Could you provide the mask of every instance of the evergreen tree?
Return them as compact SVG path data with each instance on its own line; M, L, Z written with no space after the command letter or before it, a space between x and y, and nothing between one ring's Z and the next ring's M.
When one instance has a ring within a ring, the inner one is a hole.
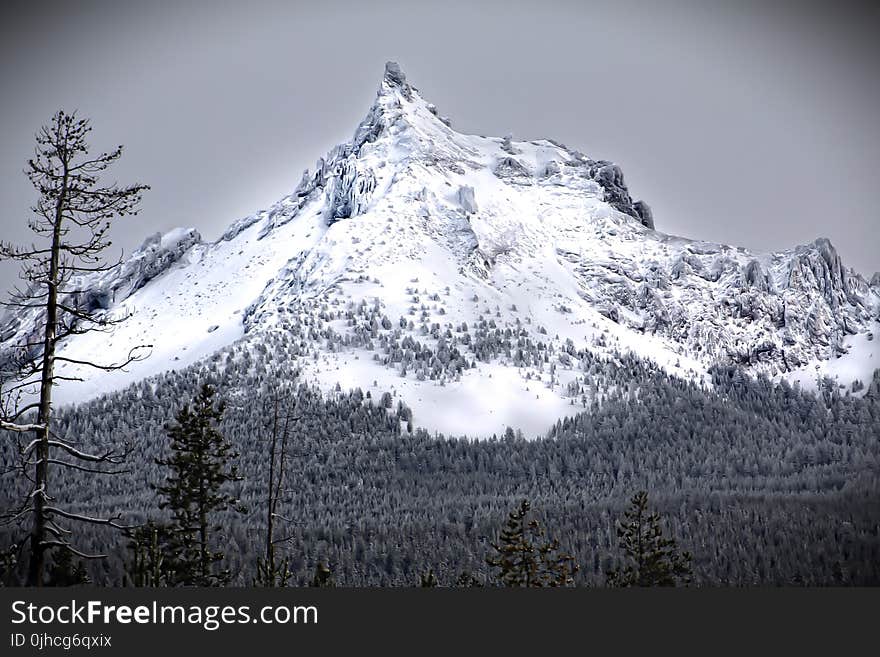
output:
M623 521L618 524L617 533L627 564L608 573L607 582L610 586L619 587L642 586L674 586L679 583L688 584L691 574L691 555L687 552L678 552L675 539L663 537L659 513L648 511L648 494L644 491L639 491L632 497L629 508L625 511Z
M21 586L18 570L18 557L19 547L14 544L8 548L0 551L0 586L6 587Z
M263 587L284 587L288 585L293 574L289 566L289 561L286 557L278 561L273 548L273 561L266 561L262 559L257 559L256 574L254 580L254 586Z
M428 568L428 570L422 573L420 577L420 587L425 588L431 588L438 587L439 584L436 576L432 568Z
M64 587L71 586L79 586L92 583L81 561L73 561L73 553L68 549L62 547L55 550L53 556L52 563L48 570L48 577L46 583L50 586Z
M157 460L158 464L170 468L172 472L166 479L166 483L157 489L164 499L159 508L169 508L173 517L169 539L174 584L208 586L225 584L232 578L228 570L216 568L224 558L224 552L212 549L213 533L221 529L214 519L215 514L228 509L243 511L237 499L223 491L225 484L241 480L236 467L229 462L238 457L217 427L223 416L224 408L223 401L215 405L213 388L205 383L191 406L185 405L178 414L175 423L167 428L172 454L170 458Z
M170 549L168 528L150 521L145 525L134 529L129 532L130 539L129 548L132 553L132 558L127 567L128 582L137 587L152 587L167 586L171 581L171 573L169 564L165 557L165 550Z
M517 509L511 511L497 542L491 544L494 554L486 559L488 565L498 570L495 575L501 585L508 587L553 587L566 586L573 583L572 575L579 569L573 557L559 552L559 544L557 540L547 540L545 531L537 520L527 520L531 506L529 500L523 500Z
M326 588L334 588L336 585L332 572L328 565L319 561L317 565L312 579L309 583L309 587Z
M482 587L483 585L481 581L468 571L461 572L456 580L455 586L459 588L467 588Z

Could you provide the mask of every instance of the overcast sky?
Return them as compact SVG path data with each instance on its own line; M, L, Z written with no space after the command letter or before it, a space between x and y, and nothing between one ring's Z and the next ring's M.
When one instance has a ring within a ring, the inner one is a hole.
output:
M33 148L33 132L59 108L76 109L93 120L95 147L127 146L114 178L151 184L141 215L115 226L115 244L131 252L148 234L180 225L197 227L206 239L216 239L230 222L265 207L293 189L303 171L335 144L349 138L372 102L386 60L397 60L411 81L461 131L526 139L550 137L595 157L620 163L632 194L651 204L659 231L771 251L829 236L848 264L868 276L880 267L878 191L880 166L880 89L877 3L833 2L828 10L776 3L607 2L544 0L532 2L391 1L187 2L6 2L0 8L0 239L29 240L25 222L35 195L21 171ZM7 288L13 273L0 265L0 286Z

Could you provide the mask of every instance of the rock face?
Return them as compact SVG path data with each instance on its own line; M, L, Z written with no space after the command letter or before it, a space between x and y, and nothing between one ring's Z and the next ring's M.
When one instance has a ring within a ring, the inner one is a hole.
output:
M655 226L654 225L653 215L650 206L645 202L640 200L633 203L633 209L635 212L637 217L645 227L653 230Z
M410 99L411 89L406 80L406 77L397 62L390 61L385 64L384 78L385 82L390 86L398 88L406 99Z
M605 190L604 200L617 209L628 214L632 207L632 201L625 183L623 172L616 164L603 160L591 164L590 174Z
M831 358L841 353L846 336L868 331L877 316L877 295L859 275L842 267L838 254L826 239L786 252L764 256L747 256L728 247L685 246L673 259L652 259L648 268L631 260L625 264L612 258L583 270L594 300L614 305L639 318L633 325L647 333L664 335L682 345L687 352L699 354L716 362L741 364L772 373L788 371L814 361ZM607 276L609 269L623 276Z
M462 134L452 130L394 63L388 63L371 107L348 141L333 148L302 176L294 191L269 208L234 222L217 242L206 245L192 228L152 237L117 271L82 281L79 307L109 312L124 308L133 314L113 338L114 347L74 338L66 348L73 357L98 349L121 349L136 340L162 346L149 360L133 365L130 380L189 364L242 337L256 347L273 335L296 336L295 353L307 379L328 386L365 387L386 375L427 399L439 398L432 386L443 385L442 398L453 404L463 377L502 396L511 380L507 408L520 406L519 395L537 380L565 414L570 402L559 388L583 375L586 355L626 349L656 362L674 375L701 378L716 364L737 364L752 371L789 376L848 356L849 344L879 330L880 275L870 282L844 266L828 239L770 254L675 237L656 231L649 205L632 199L620 168L547 139L524 141ZM0 320L0 351L16 347L34 326L33 316L9 315ZM97 376L87 382L91 391L118 384Z
M122 266L119 270L99 279L90 290L93 295L110 298L110 304L126 299L133 293L180 261L193 246L203 243L201 236L195 228L182 229L178 228L165 234L156 233L146 239L142 244ZM102 308L110 308L108 304Z
M194 247L202 243L200 234L193 228L177 228L165 234L156 233L146 238L139 248L119 266L109 271L71 281L71 286L79 290L62 298L60 302L85 313L97 316L123 306L124 302L149 283L176 265L185 263L187 254ZM0 329L0 354L5 350L13 350L21 344L39 342L36 338L43 324L44 313L39 308L26 313L4 318L0 323L5 329ZM38 352L33 350L30 357L35 357Z
M368 168L359 170L357 160L352 154L346 160L341 160L337 165L327 187L326 219L329 224L342 219L347 219L361 214L368 205L370 197L375 189L376 179L372 171Z

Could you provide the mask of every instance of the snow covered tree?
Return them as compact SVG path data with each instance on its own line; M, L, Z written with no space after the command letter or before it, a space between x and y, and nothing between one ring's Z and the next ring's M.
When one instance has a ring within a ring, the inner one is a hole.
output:
M559 552L559 544L557 540L547 540L545 531L537 520L527 520L531 507L529 500L523 500L517 509L511 511L497 541L490 544L495 553L486 559L488 565L496 569L496 577L501 585L508 587L558 587L573 584L572 575L579 569L573 557Z
M648 494L640 490L631 499L629 508L625 511L623 522L618 524L617 534L628 565L609 572L607 581L610 586L619 587L642 586L646 587L659 586L674 586L680 583L688 584L691 574L691 555L687 552L679 552L674 539L664 537L660 524L660 514L648 511Z
M224 552L213 549L214 533L222 528L216 524L215 514L229 509L243 511L236 497L223 492L225 484L242 480L231 461L239 456L217 428L225 409L223 402L215 404L213 388L205 383L193 402L184 406L177 415L176 421L167 428L172 455L166 459L158 459L156 464L170 468L171 473L157 490L164 499L159 508L169 508L174 518L169 530L170 560L174 584L210 586L227 583L231 577L229 570L217 570L216 565L224 559Z
M120 263L106 264L102 253L111 245L108 234L112 219L136 214L145 185L103 186L99 183L102 173L121 157L123 147L91 157L86 139L91 129L88 120L60 111L37 133L35 156L27 162L26 174L39 195L29 225L40 243L22 247L0 242L0 260L21 261L23 288L14 290L5 306L17 313L35 313L35 325L18 346L14 356L0 364L0 428L18 435L31 434L32 440L18 442L18 467L22 477L28 481L28 490L21 503L4 513L6 523L30 522L28 585L43 586L48 550L84 558L99 558L105 555L84 553L73 546L73 523L89 523L119 527L118 518L97 518L70 512L57 504L49 475L50 468L73 469L92 474L110 474L124 454L117 447L104 452L90 453L73 446L83 438L67 439L53 432L52 413L53 388L59 381L79 379L63 367L118 370L145 355L144 351L134 346L122 362L106 363L75 359L57 354L58 342L69 336L94 331L107 331L126 317L112 316L82 286L84 276L110 270Z

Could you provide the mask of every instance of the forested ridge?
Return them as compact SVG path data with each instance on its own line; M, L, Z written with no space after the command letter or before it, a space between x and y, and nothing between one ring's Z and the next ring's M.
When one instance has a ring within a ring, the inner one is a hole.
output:
M828 381L818 396L728 367L715 369L710 388L668 376L648 362L624 353L591 362L591 369L613 392L578 414L557 423L544 438L528 439L511 430L489 441L408 432L406 402L377 389L323 394L296 381L296 374L281 375L271 349L250 349L246 340L223 354L181 371L170 372L74 408L59 409L55 431L83 448L129 445L125 474L104 478L78 471L52 472L53 494L85 515L122 516L130 525L164 517L156 489L166 477L157 460L168 455L166 425L205 381L217 389L228 405L219 429L240 454L235 461L242 479L228 486L247 511L223 513L219 522L232 585L252 585L262 544L271 402L281 380L293 384L286 478L280 500L279 547L293 573L289 584L306 584L319 564L328 564L338 585L414 586L429 569L440 584L453 585L462 572L488 583L486 556L509 509L528 498L541 522L582 567L572 577L577 585L603 585L606 572L620 564L615 523L633 492L646 489L672 535L692 554L694 584L880 584L880 377L875 377L863 398L846 394ZM77 534L82 550L108 552L109 558L87 562L94 584L127 584L128 540L118 530L91 526ZM22 483L7 471L2 480L3 508L10 508ZM2 548L19 541L26 529L12 524L2 528ZM3 469L14 466L14 441L4 440Z

